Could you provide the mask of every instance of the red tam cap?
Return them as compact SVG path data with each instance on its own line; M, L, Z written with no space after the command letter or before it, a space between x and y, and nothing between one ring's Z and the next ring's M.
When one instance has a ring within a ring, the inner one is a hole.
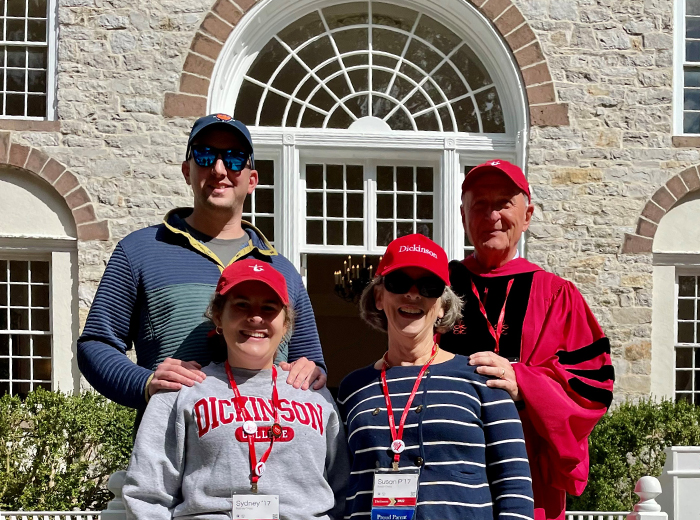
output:
M286 281L283 275L268 263L251 258L247 258L233 263L226 267L223 271L217 284L216 292L222 295L224 295L234 287L239 284L250 280L259 281L269 286L278 296L285 306L289 304L289 300Z
M506 175L517 187L526 193L529 199L532 199L528 182L521 168L505 160L495 159L486 162L471 169L467 174L463 182L461 195L464 196L464 194L473 184L479 178L484 175L491 173L498 173Z
M385 276L393 271L407 267L418 267L428 270L440 278L448 285L450 285L447 253L437 244L422 234L411 234L397 238L389 244L376 272L377 275Z

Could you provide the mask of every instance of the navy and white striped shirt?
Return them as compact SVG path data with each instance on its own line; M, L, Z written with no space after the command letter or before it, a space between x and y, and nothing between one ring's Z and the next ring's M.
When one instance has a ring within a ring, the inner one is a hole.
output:
M521 424L514 404L507 392L486 386L487 377L476 373L475 367L469 366L467 357L457 355L454 359L431 366L424 375L406 420L403 438L407 446L401 456L400 468L421 466L417 504L416 519L489 519L510 520L534 518L532 484ZM351 373L341 383L338 396L339 409L346 427L351 460L351 469L345 518L365 518L370 516L374 468L390 468L394 456L390 451L391 439L385 401L380 382L380 371L370 366ZM398 366L387 369L387 381L397 426L421 366Z

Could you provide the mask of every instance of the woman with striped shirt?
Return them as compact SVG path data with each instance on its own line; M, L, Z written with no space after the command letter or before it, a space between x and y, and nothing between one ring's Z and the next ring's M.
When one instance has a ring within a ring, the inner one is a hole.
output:
M338 397L340 412L346 427L351 460L351 470L345 518L372 518L503 520L530 519L534 517L531 479L521 424L514 404L506 391L486 385L489 377L478 374L465 357L439 350L436 335L450 329L460 314L462 302L449 287L447 255L437 244L422 235L416 234L399 238L390 243L373 280L364 291L360 305L363 320L388 334L388 350L379 361L346 377L341 384ZM418 470L417 488L412 496L388 500L383 484L392 480L383 477L415 475ZM394 506L398 516L386 514ZM396 504L406 504L408 508L400 509Z

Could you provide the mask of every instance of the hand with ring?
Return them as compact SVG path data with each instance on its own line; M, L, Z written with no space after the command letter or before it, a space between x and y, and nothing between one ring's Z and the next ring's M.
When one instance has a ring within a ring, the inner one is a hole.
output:
M495 388L501 388L506 390L514 401L522 400L517 383L515 372L508 360L492 352L477 352L469 357L469 364L477 367L476 372L483 375L493 376L498 379L491 379L486 382L487 386Z

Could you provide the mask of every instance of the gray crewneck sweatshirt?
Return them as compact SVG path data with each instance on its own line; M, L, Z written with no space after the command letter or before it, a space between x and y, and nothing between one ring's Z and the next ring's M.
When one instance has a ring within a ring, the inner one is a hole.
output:
M216 519L231 518L232 494L250 494L250 465L248 444L242 431L243 419L236 410L224 363L212 363L203 369L207 376L204 381L176 392L159 392L151 398L138 431L123 490L128 519L153 520L179 518ZM281 520L342 519L349 468L346 439L333 399L327 389L303 391L285 383L288 373L278 368L277 385L280 401L280 423L284 430L281 440L276 441L258 484L258 493L279 495ZM232 372L248 411L257 424L260 441L255 443L257 459L261 458L269 444L263 428L273 423L271 370L254 371L234 368Z

